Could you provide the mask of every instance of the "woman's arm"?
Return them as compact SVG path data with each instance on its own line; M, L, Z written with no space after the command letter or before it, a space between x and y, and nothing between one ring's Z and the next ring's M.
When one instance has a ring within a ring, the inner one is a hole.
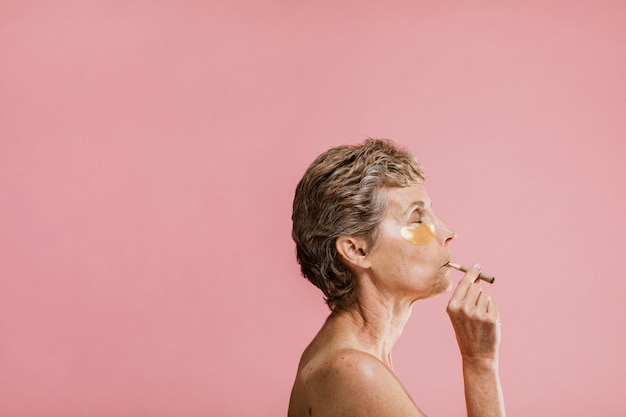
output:
M463 361L463 371L468 417L505 417L505 411L502 391L498 369L498 355L500 340L500 317L498 307L482 289L477 277L480 272L480 265L474 265L460 281L451 297L447 310L454 328Z

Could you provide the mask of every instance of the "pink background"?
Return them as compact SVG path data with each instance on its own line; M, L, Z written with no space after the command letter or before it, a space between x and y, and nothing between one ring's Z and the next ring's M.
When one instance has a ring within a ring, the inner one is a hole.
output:
M11 416L284 416L299 355L328 314L320 293L300 277L290 236L291 200L296 183L312 159L329 146L359 142L367 136L392 138L414 150L430 175L427 185L437 212L459 232L451 250L457 263L482 262L485 271L499 277L490 291L502 309L503 327L501 371L509 415L625 416L626 274L621 266L626 246L626 139L626 3L619 1L432 2L404 1L234 2L226 1L9 1L0 4L0 415ZM447 296L418 303L394 354L396 370L419 405L432 416L463 415L464 405L459 356L445 311Z

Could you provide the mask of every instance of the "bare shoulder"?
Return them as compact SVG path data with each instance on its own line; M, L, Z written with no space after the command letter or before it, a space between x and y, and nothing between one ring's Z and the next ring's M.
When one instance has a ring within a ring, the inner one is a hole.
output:
M425 416L416 406L413 401L393 372L386 367L381 361L368 353L355 349L341 349L332 352L302 368L298 374L302 381L297 381L290 406L290 417L327 416L405 416Z

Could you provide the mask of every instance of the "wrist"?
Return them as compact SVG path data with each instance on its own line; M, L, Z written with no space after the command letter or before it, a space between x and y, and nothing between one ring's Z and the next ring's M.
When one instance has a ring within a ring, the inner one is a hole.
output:
M463 367L476 370L487 371L498 371L498 360L497 356L495 357L463 357L462 360Z

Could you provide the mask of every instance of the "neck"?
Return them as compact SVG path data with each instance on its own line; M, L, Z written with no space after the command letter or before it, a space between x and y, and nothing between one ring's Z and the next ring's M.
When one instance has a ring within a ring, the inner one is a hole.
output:
M390 299L386 299L379 294L366 292L369 296L365 297L361 293L354 305L336 310L331 314L331 318L348 323L352 328L356 329L355 334L360 344L369 352L377 357L392 370L391 349L401 334L411 312L411 302Z

